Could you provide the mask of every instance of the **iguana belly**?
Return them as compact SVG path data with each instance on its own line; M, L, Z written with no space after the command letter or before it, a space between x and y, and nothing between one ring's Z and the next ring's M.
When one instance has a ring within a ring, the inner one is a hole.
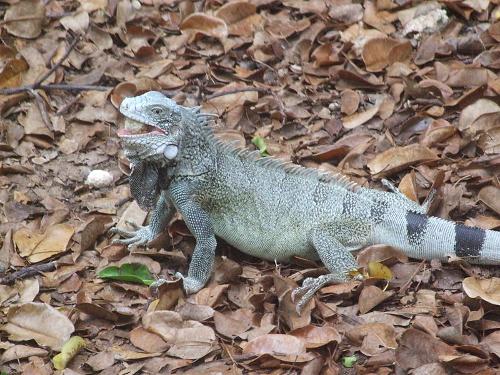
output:
M297 235L281 228L281 225L270 224L264 225L256 223L251 220L228 218L218 218L213 221L215 234L239 250L252 256L268 260L288 261L292 256L298 256L311 259L317 258L315 251L310 245L306 233L297 236Z

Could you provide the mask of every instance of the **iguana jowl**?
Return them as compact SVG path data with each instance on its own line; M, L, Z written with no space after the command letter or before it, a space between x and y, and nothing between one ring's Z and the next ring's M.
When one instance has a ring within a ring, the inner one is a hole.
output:
M149 92L139 96L124 99L119 110L126 118L126 127L117 133L123 141L125 152L133 167L130 179L131 192L141 207L154 210L149 225L132 232L114 231L128 238L117 241L130 246L145 244L156 237L167 225L176 209L180 213L196 240L196 244L187 276L179 275L188 294L201 289L209 279L213 264L217 236L244 252L263 259L285 261L293 256L321 260L331 273L317 278L305 279L302 286L294 291L294 296L300 298L296 306L299 310L325 284L345 281L349 271L356 269L357 264L351 252L369 244L387 244L402 249L408 256L421 259L461 257L478 264L500 264L500 232L470 227L426 215L427 204L420 206L393 188L390 193L357 186L342 176L283 162L273 158L261 158L258 152L237 149L215 138L208 123L208 117L197 108L189 108L179 105L159 92Z

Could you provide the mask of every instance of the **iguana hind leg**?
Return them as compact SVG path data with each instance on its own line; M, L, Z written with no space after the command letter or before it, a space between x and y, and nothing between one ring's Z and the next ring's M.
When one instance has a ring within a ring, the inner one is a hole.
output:
M348 281L349 277L348 272L358 269L358 264L349 249L354 247L356 248L365 244L370 234L371 226L359 220L351 219L326 224L316 228L312 229L309 235L311 243L317 252L321 260L331 273L314 278L308 278L304 280L302 286L295 289L292 293L292 298L294 301L299 298L296 305L296 309L299 313L319 289L328 284L337 283L342 283Z

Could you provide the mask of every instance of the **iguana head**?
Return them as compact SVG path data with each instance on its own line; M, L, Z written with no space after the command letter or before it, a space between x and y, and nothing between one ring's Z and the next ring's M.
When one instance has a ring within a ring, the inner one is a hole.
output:
M125 98L120 105L120 111L125 117L125 127L117 133L123 142L127 156L133 159L170 164L175 160L179 152L180 143L183 135L182 120L192 114L191 109L179 105L174 101L159 92L151 91L137 97Z

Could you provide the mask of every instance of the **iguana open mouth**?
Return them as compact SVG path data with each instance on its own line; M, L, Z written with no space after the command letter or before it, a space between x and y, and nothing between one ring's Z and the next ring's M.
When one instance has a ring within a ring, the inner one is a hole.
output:
M117 135L120 137L135 137L142 136L163 135L167 134L163 130L154 126L148 125L132 119L126 117L125 122L125 127L117 131Z

